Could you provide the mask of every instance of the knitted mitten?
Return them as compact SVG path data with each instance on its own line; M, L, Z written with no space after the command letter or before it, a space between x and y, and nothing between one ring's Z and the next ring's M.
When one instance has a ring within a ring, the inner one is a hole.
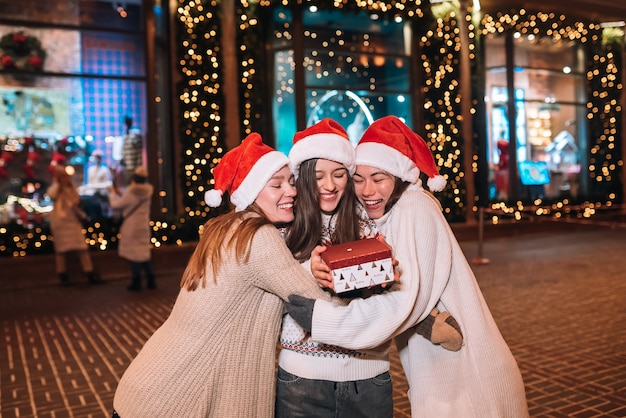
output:
M463 341L463 336L460 327L455 319L447 311L441 312L435 307L427 317L415 326L416 333L426 338L434 344L439 344L445 349L452 351L457 351L462 347Z
M307 332L311 333L313 311L315 303L315 299L309 299L295 294L288 297L289 301L285 303L285 307L290 316Z

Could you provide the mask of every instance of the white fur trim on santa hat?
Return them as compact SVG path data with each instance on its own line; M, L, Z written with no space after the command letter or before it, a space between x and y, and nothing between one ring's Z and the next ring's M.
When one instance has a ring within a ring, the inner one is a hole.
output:
M245 209L256 200L257 196L265 186L269 180L276 172L289 163L287 156L283 153L278 151L272 151L265 154L255 163L237 189L232 192L230 199L231 203L235 206L235 211L240 211Z
M354 147L346 137L332 133L322 133L311 135L296 142L292 147L289 153L289 160L291 169L295 177L298 177L300 164L307 160L315 158L321 158L337 162L344 165L352 176L355 171L355 160Z
M405 155L394 148L380 143L370 142L357 144L356 151L356 165L365 165L375 167L383 170L403 180L413 184L419 180L420 171L412 160Z

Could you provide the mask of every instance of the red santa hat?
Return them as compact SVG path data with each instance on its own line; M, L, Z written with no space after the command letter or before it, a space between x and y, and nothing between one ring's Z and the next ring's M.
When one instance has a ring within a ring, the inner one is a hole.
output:
M52 155L52 157L48 167L49 172L52 174L54 170L54 167L58 165L64 165L66 161L66 157L58 151L54 151Z
M427 144L422 137L415 133L396 116L387 116L373 122L364 133L356 148L356 164L372 166L382 169L391 174L413 184L418 183L420 172L425 173L428 177L427 185L431 191L442 191L446 184L445 179L440 175L432 154Z
M343 164L351 175L355 173L354 149L344 128L337 122L329 118L325 118L313 125L295 134L293 140L293 145L289 153L290 166L293 173L296 178L298 177L299 169L301 163L307 160L315 158L321 158L337 162Z
M243 140L241 144L225 154L213 171L214 177L214 189L205 192L205 202L212 207L219 207L222 203L223 193L228 192L230 196L230 200L236 211L244 210L255 201L258 195L272 176L279 170L289 163L287 156L263 143L261 136L257 133L252 133Z

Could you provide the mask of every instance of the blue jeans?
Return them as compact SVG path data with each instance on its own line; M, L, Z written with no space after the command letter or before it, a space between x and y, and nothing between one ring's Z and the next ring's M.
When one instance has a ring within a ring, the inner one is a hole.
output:
M304 379L278 368L277 390L275 418L301 418L305 417L326 418L393 418L392 380L388 371L373 378L363 380L344 382Z

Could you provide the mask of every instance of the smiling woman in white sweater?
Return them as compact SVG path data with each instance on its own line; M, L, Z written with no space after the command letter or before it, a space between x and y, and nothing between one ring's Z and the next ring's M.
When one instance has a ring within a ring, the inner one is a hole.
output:
M400 284L387 293L353 301L348 306L339 307L322 300L315 301L311 318L312 302L296 298L287 311L310 331L314 341L355 349L375 347L394 336L409 387L412 417L522 418L528 416L524 385L519 369L490 312L471 269L442 212L439 202L421 186L420 171L429 176L428 185L433 190L441 190L445 184L424 141L396 117L385 117L373 123L364 134L356 149L355 193L393 250L399 264ZM414 327L435 307L449 311L461 327L464 340L462 348L455 352L441 349L415 333ZM318 279L330 279L327 266L320 271L312 265Z
M147 342L121 378L113 400L114 417L130 418L141 417L212 417L269 418L274 416L276 345L280 328L284 300L292 293L310 297L329 299L315 281L292 256L275 225L281 225L293 221L293 204L296 193L287 157L264 144L258 134L252 133L239 146L227 153L215 169L215 189L208 192L205 198L209 206L221 206L223 192L227 192L235 209L208 222L181 281L181 290L169 317Z
M366 417L389 418L393 416L392 386L388 354L389 344L384 344L375 350L357 351L315 342L289 315L285 315L280 338L281 348L278 360L276 418L311 417ZM308 260L313 249L321 242L331 245L375 236L376 231L373 222L357 213L358 204L354 193L351 175L354 171L354 149L344 129L334 120L327 118L295 134L289 157L292 170L297 179L298 198L294 222L289 226L286 236L286 243L294 255L308 271ZM333 303L344 304L350 299L335 298Z

